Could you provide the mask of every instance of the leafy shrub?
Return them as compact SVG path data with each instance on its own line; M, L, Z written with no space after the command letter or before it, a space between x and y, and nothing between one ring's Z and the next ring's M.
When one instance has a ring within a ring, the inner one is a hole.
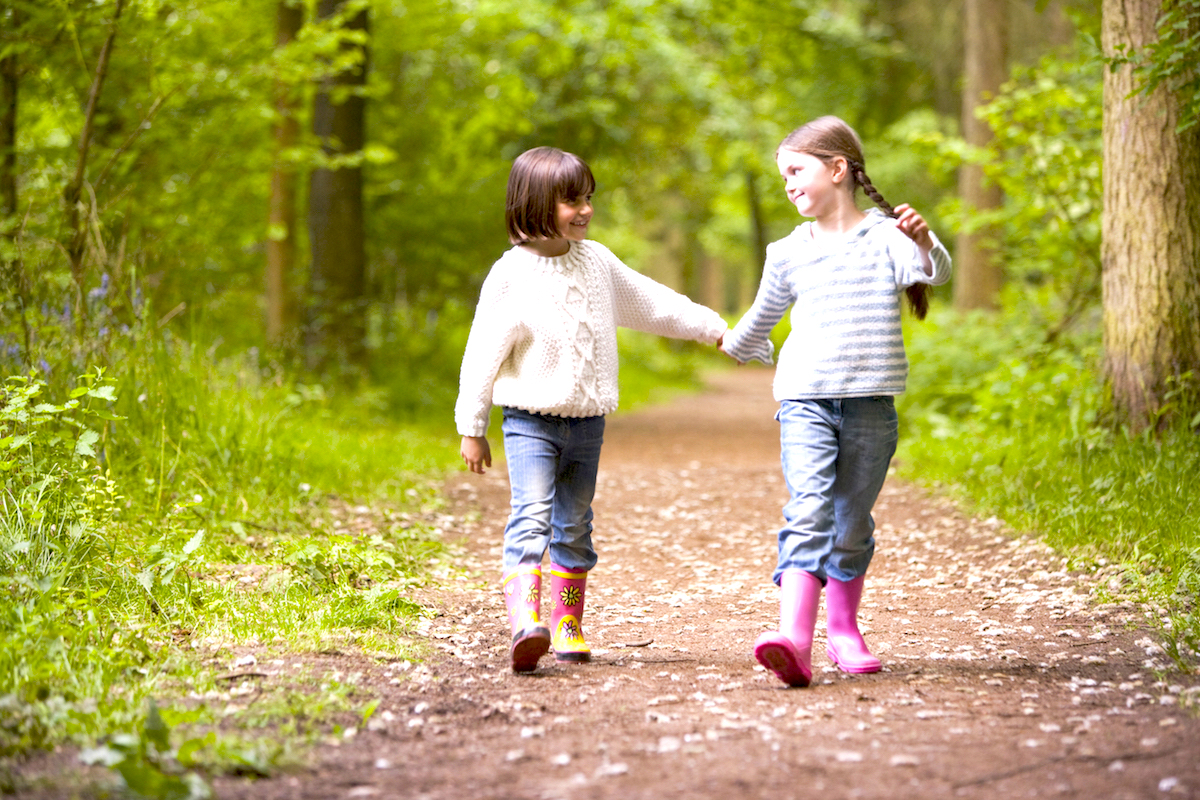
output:
M1098 562L1124 563L1127 576L1148 600L1168 610L1172 624L1164 631L1169 650L1181 664L1200 656L1200 615L1197 611L1200 540L1200 454L1194 432L1185 421L1162 433L1135 435L1105 425L1099 337L1093 332L1078 332L1047 345L1038 326L1014 323L1015 316L955 315L944 311L910 330L910 357L914 367L908 390L897 402L902 419L902 438L897 461L900 474L922 482L941 485L982 513L999 515L1018 529L1035 531L1083 568ZM998 337L998 327L1007 327L1008 337Z
M993 211L965 208L957 197L948 199L939 210L955 232L992 231L1008 280L1005 308L1021 308L1023 315L1053 336L1086 318L1100 298L1100 265L1099 261L1102 145L1102 61L1090 47L1083 46L1077 58L1048 57L1032 67L1018 67L993 101L978 110L995 134L986 148L970 148L963 140L932 130L914 130L909 140L936 172L957 168L964 163L980 164L987 179L1004 190L1004 206Z

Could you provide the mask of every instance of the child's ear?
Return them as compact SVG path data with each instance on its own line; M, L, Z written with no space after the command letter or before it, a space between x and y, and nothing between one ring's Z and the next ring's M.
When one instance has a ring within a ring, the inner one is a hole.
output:
M841 183L849 177L849 165L848 160L844 157L839 156L834 158L831 166L832 180L836 183Z

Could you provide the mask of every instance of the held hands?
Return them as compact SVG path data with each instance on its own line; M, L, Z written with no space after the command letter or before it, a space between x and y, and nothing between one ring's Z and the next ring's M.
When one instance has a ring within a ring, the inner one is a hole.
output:
M718 351L730 358L733 359L740 365L746 363L739 360L725 349L724 342L725 334L721 334L723 335L717 340L716 345Z
M933 245L928 225L921 215L908 204L901 204L894 209L897 216L897 225L901 231L914 241L924 254L928 254Z
M460 454L470 471L477 474L485 474L485 466L491 468L492 460L489 443L485 437L478 437L464 436L461 443Z

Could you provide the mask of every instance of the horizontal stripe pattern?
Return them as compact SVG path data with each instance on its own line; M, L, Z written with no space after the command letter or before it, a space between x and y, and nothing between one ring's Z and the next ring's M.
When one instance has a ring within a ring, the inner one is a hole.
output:
M741 361L758 360L773 364L772 330L790 307L792 331L781 350L773 391L777 400L895 395L904 391L908 368L901 327L900 292L913 283L943 284L950 278L949 254L936 238L930 256L934 275L926 275L920 249L882 213L873 209L859 226L844 236L813 241L810 222L800 225L787 237L769 245L763 277L754 304L725 340L725 349Z

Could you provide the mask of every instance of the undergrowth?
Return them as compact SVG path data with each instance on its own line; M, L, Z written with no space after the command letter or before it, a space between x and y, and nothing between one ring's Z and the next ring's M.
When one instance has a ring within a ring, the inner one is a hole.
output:
M900 473L911 480L941 487L980 512L998 515L1017 529L1034 531L1083 570L1107 563L1118 564L1129 589L1165 613L1156 617L1169 653L1180 669L1193 669L1200 654L1200 452L1197 428L1200 416L1189 413L1159 433L1134 434L1109 424L1101 380L1099 335L1085 331L1064 336L1051 346L1038 326L1021 327L1017 316L959 315L946 311L910 328L908 348L912 368L906 393L898 400L903 436L898 455ZM1168 399L1177 408L1199 409L1186 381Z
M338 399L318 386L290 383L251 354L222 358L167 335L126 338L121 356L74 379L56 368L9 376L0 387L0 785L17 788L12 766L29 754L65 743L85 748L92 762L115 768L128 788L146 796L199 796L201 783L186 778L175 753L165 762L164 719L180 722L183 753L205 753L207 769L244 769L247 748L230 746L213 726L225 721L228 689L217 684L216 673L238 648L308 653L337 644L397 659L411 654L409 632L424 609L409 599L410 587L428 580L429 562L444 549L427 519L437 501L432 479L453 464L456 451L436 424L398 423L377 412L368 392Z
M60 358L28 373L9 373L0 390L0 792L22 789L17 766L32 753L66 744L80 748L83 762L110 768L127 790L144 797L205 797L204 773L270 774L316 739L368 721L375 702L344 679L297 675L293 687L239 708L236 682L221 674L245 652L264 659L347 647L388 660L420 659L410 634L425 609L412 600L412 588L435 578L430 568L445 551L434 524L439 476L460 466L453 422L454 371L443 369L399 404L387 384L360 385L352 390L296 381L252 351L224 356L147 324L89 340L80 347L43 348ZM699 368L719 358L700 347L622 332L622 407L634 407L698 385ZM109 367L72 370L92 358Z

